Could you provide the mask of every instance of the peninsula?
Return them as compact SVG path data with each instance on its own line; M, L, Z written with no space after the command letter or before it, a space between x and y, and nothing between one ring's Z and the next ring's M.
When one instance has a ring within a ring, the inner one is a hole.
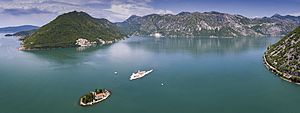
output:
M264 61L265 64L267 68L278 75L285 80L299 84L300 84L300 35L300 26L286 36L276 43L268 47L263 57Z
M55 19L49 23L43 26L36 31L30 35L25 37L22 43L20 50L33 50L37 49L58 48L72 47L81 46L86 46L102 44L109 44L125 38L125 35L121 34L113 23L105 19L97 19L92 17L88 14L84 12L73 11L73 12L66 13L59 16Z

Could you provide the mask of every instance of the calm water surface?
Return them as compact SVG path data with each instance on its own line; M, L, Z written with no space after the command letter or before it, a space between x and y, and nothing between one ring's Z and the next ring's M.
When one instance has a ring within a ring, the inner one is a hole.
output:
M262 56L266 47L280 38L221 38L217 39L203 38L163 38L157 39L148 37L134 37L109 46L92 48L81 50L74 48L26 52L16 50L19 45L16 37L5 37L1 33L0 40L0 112L3 113L201 113L290 113L294 113L299 112L300 86L295 85L284 81L275 76L266 69L262 63ZM78 105L79 97L96 88L106 88L112 90L112 96L106 101L91 107L82 107ZM154 72L139 80L135 81L129 81L128 79L132 72L138 69L145 70L154 69ZM120 74L114 75L115 70Z

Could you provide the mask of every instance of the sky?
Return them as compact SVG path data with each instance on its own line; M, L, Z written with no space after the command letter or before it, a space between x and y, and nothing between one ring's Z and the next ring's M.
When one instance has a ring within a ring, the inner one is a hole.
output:
M68 12L76 10L77 11L83 11L88 13L94 17L99 18L105 18L113 22L118 22L123 21L132 15L142 16L154 13L159 14L176 14L182 12L204 12L215 11L232 14L239 14L244 16L253 18L256 17L267 17L271 16L275 14L288 15L300 16L300 0L0 0L0 27L12 26L25 25L34 25L41 26L49 22L54 19L59 15Z

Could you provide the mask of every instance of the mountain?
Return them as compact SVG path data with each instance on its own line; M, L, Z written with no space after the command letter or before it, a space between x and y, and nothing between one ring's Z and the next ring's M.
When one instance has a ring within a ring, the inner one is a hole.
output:
M300 17L286 15L288 16L283 16L276 14L271 17L255 18L249 18L239 15L235 15L217 12L214 11L201 13L199 12L182 12L176 15L168 14L161 15L157 14L152 14L144 16L139 16L133 15L123 22L113 23L105 19L100 19L94 18L84 12L78 12L74 11L59 16L54 20L34 32L22 32L21 34L27 34L23 41L23 49L57 48L56 47L84 46L94 44L99 44L110 43L123 38L127 35L151 35L160 33L164 36L176 37L181 36L185 37L204 36L236 37L243 37L271 36L284 35L291 31L299 25L300 25Z
M7 34L4 36L19 36L23 37L28 36L32 34L36 31L38 30L36 29L31 29L33 30L22 31L11 34Z
M300 17L288 16L275 15L271 17L257 18L249 18L239 15L234 15L212 11L213 12L203 12L205 13L196 12L192 13L188 12L182 12L176 15L168 14L161 15L153 14L141 17L135 15L128 18L126 21L118 23L117 24L123 32L127 33L131 35L149 35L153 34L157 32L165 36L169 36L173 37L180 36L226 36L230 37L249 36L270 36L282 35L286 34L291 31L299 25L300 25Z
M28 25L24 25L22 26L8 27L0 28L0 33L14 33L22 31L26 31L40 28L37 26Z
M72 12L66 13L59 16L55 19L49 23L43 26L31 35L26 37L23 42L23 49L35 49L50 48L65 47L76 46L81 45L77 43L79 43L91 45L89 44L98 44L111 43L117 40L123 39L126 36L119 32L117 26L105 19L97 19L92 17L84 12L80 12L74 11Z
M293 16L289 15L283 16L279 14L276 14L274 15L270 18L275 19L282 20L294 23L300 23L300 16Z
M300 26L291 32L279 41L276 43L268 47L267 51L265 52L265 56L264 56L267 67L268 67L273 71L277 73L281 76L291 81L300 83Z

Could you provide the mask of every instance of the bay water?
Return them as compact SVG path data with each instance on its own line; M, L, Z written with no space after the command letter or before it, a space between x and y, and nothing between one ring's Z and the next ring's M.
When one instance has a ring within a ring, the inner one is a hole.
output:
M245 38L211 38L207 37L191 38L174 38L132 37L114 44L106 46L87 48L74 48L56 49L36 51L18 51L19 44L18 37L5 37L1 33L0 40L0 113L201 113L294 113L298 112L300 96L300 86L295 85L282 80L266 69L262 62L262 56L267 46L275 42L280 39L275 37ZM112 91L112 95L105 101L90 107L83 107L79 106L79 97L97 88L105 88ZM155 71L143 78L133 81L129 81L130 75L137 70L150 70L151 68ZM118 71L118 75L113 73Z

